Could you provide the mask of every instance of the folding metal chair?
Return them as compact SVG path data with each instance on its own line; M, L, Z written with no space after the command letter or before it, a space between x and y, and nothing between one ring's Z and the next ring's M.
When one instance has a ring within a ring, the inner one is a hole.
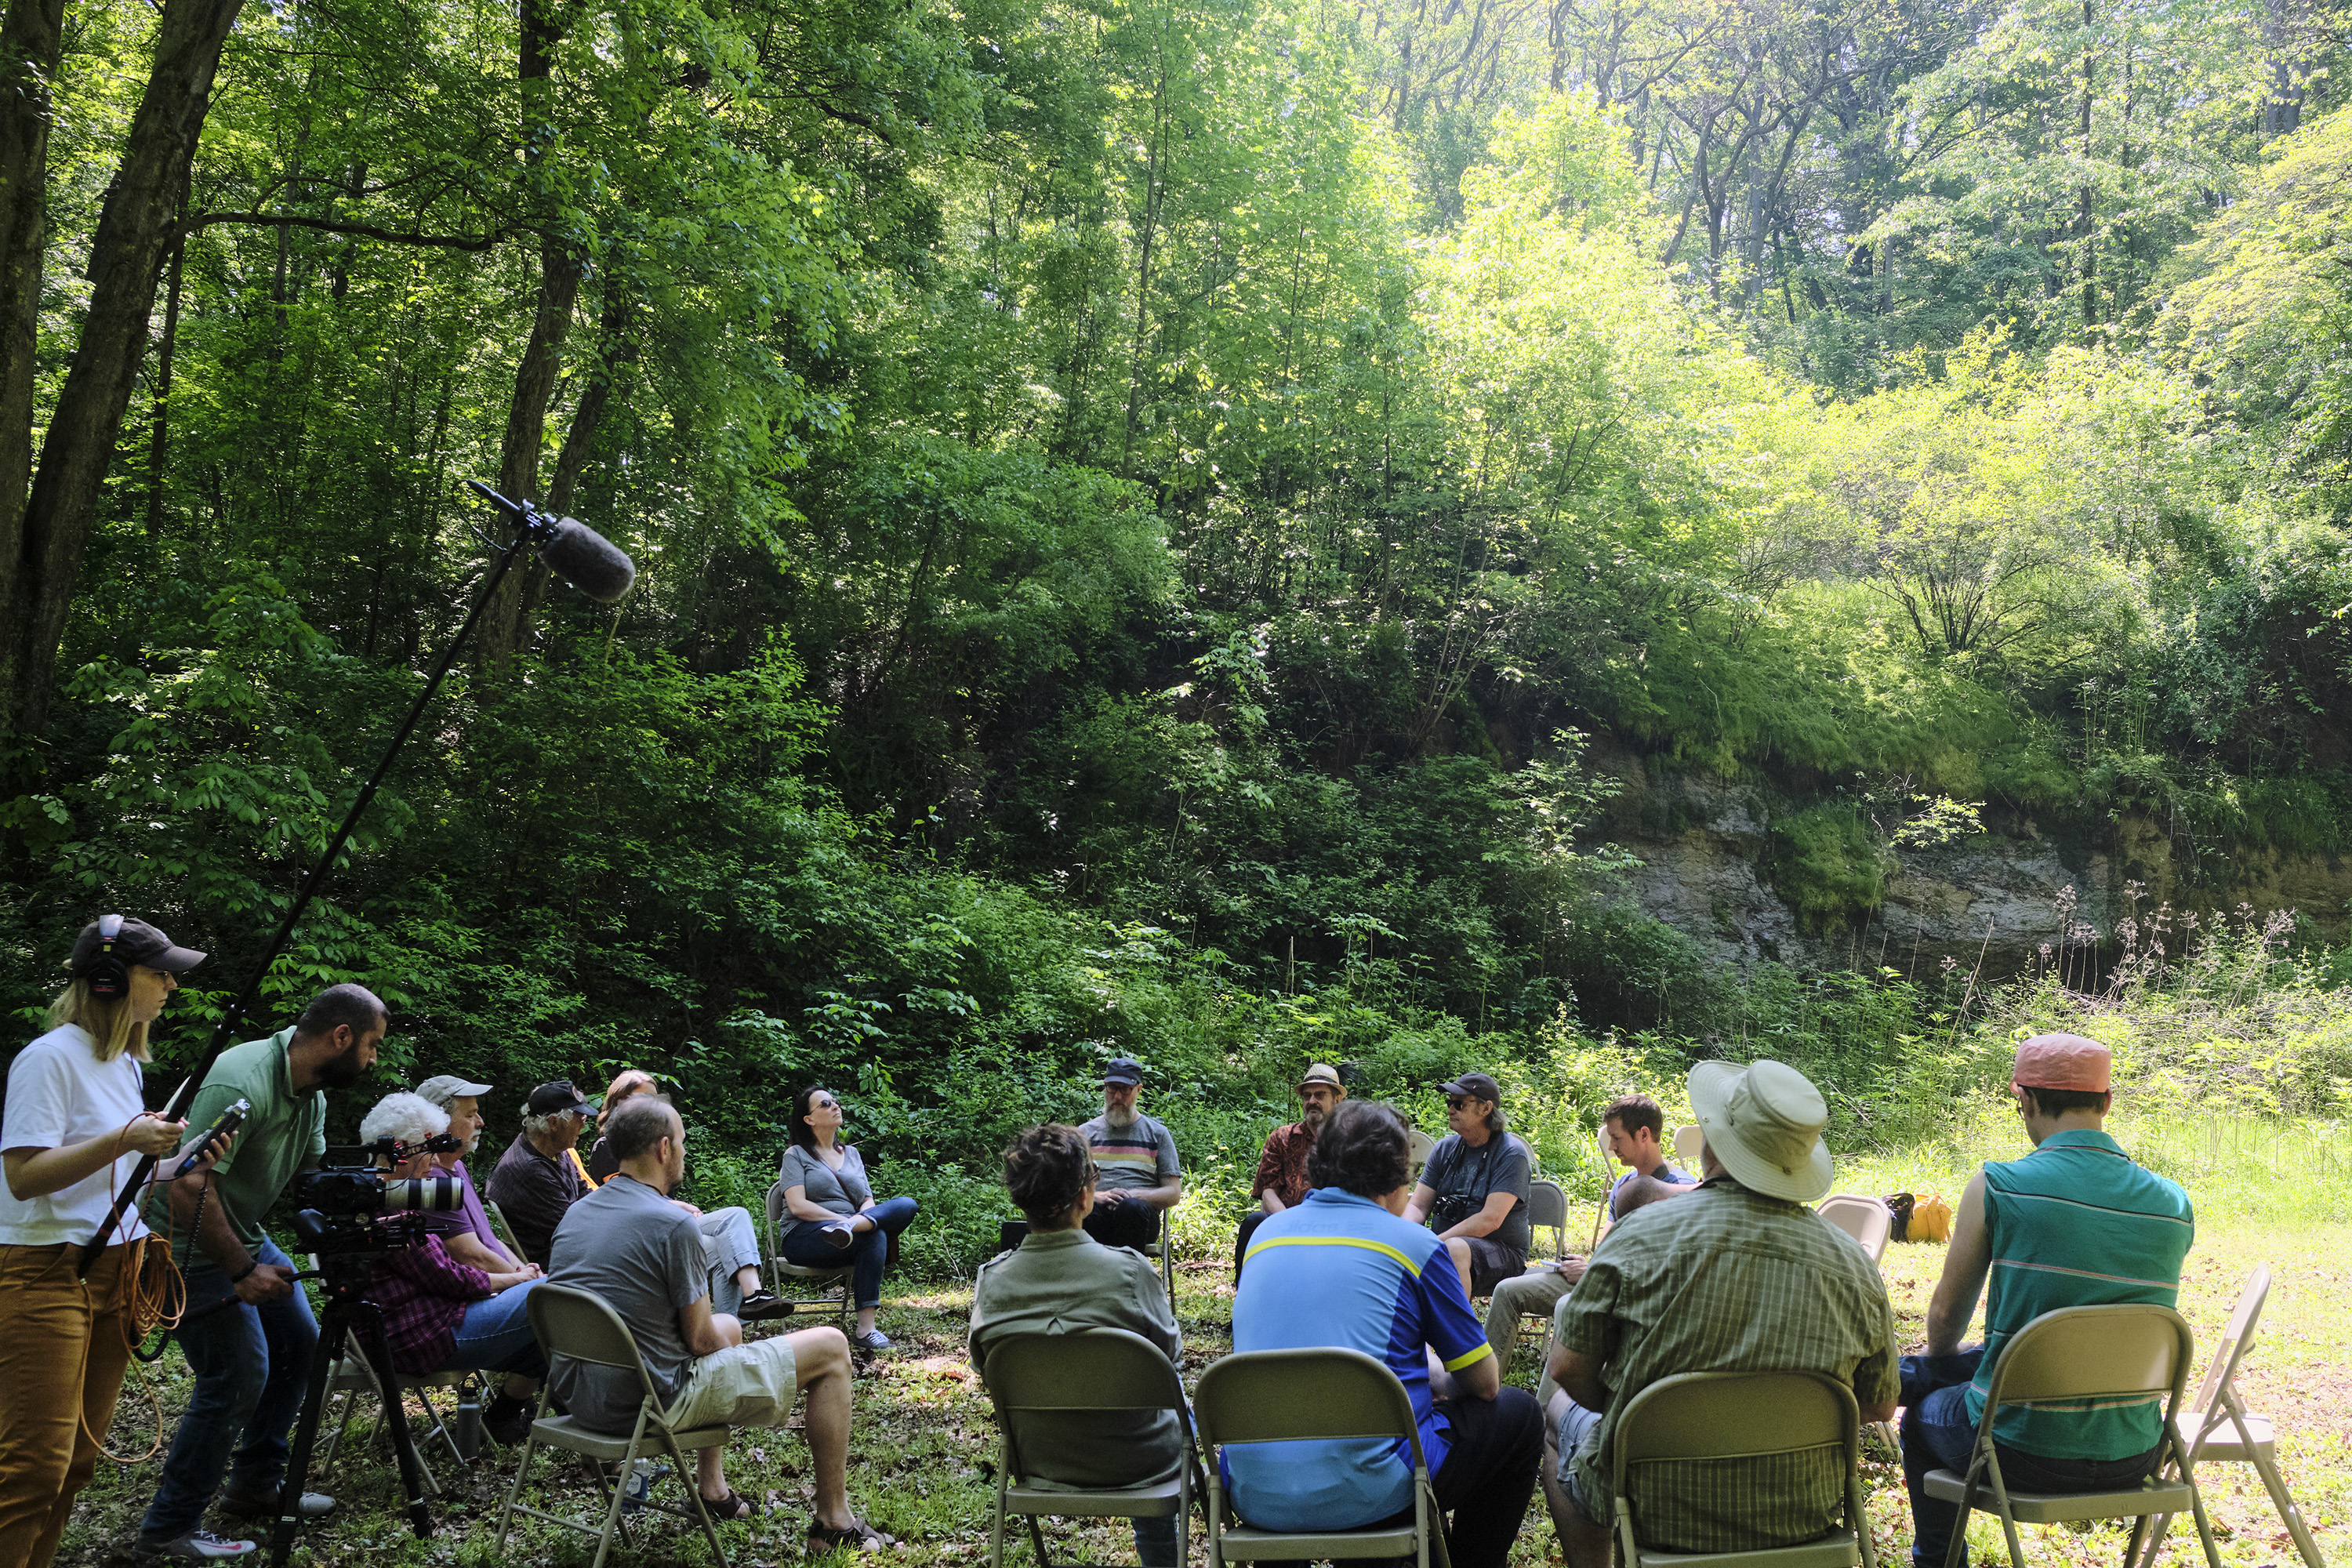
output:
M851 1329L854 1308L851 1265L807 1266L791 1262L781 1255L778 1239L784 1205L785 1185L780 1180L769 1188L763 1207L762 1251L766 1254L779 1288L777 1293L788 1310L783 1315L788 1319L805 1311L824 1315L830 1308L845 1335ZM838 1288L837 1300L829 1294L808 1298L785 1297L781 1288L785 1280L798 1280L825 1290Z
M1680 1374L1654 1383L1627 1405L1613 1433L1611 1463L1619 1568L1875 1568L1859 1469L1859 1411L1852 1390L1833 1378L1810 1372L1715 1373ZM1634 1468L1645 1465L1769 1458L1826 1450L1838 1453L1843 1478L1843 1525L1813 1541L1780 1546L1705 1552L1644 1547L1633 1502Z
M1097 1329L1073 1334L1024 1333L1001 1338L987 1352L982 1378L995 1412L1002 1438L992 1523L990 1568L1003 1568L1006 1520L1012 1514L1026 1518L1040 1568L1053 1568L1039 1518L1176 1518L1178 1563L1188 1556L1190 1516L1201 1486L1198 1452L1179 1373L1157 1345L1126 1330ZM1177 1474L1173 1479L1118 1487L1082 1487L1062 1483L1037 1484L1020 1457L1014 1416L1027 1415L1032 1424L1057 1414L1139 1413L1175 1411L1183 1440Z
M1417 1183L1422 1172L1435 1146L1436 1141L1417 1128L1410 1128L1408 1131L1408 1159L1410 1178Z
M1874 1265L1882 1261L1891 1237L1892 1217L1884 1202L1876 1197L1838 1193L1823 1198L1816 1205L1816 1213L1852 1237L1864 1249Z
M1553 1262L1566 1259L1566 1234L1569 1214L1569 1201L1564 1187L1554 1182L1539 1179L1531 1181L1528 1206L1528 1216L1531 1231L1548 1228L1553 1232L1554 1245ZM1538 1365L1548 1359L1552 1326L1552 1309L1537 1311L1522 1311L1521 1318L1537 1317L1543 1319L1544 1326L1538 1354Z
M622 1510L628 1479L637 1459L667 1452L675 1474L692 1498L693 1511L651 1499L651 1482L638 1505L700 1522L720 1568L730 1563L685 1457L687 1451L725 1445L730 1429L723 1426L677 1431L667 1422L655 1384L628 1327L607 1303L583 1290L543 1282L534 1289L527 1305L530 1324L551 1363L560 1357L635 1373L642 1393L634 1429L627 1439L588 1431L569 1415L549 1416L547 1389L543 1384L539 1412L524 1445L516 1477L500 1513L496 1552L502 1560L513 1513L520 1511L598 1538L592 1568L602 1568L614 1530L632 1549L635 1545ZM602 1527L520 1503L533 1453L541 1445L563 1448L593 1459L617 1464L612 1479L599 1478L610 1495Z
M499 1205L495 1201L483 1197L483 1205L495 1234L512 1258L519 1262L528 1262L510 1226Z
M2274 1428L2270 1419L2247 1413L2233 1389L2236 1372L2251 1351L2272 1278L2267 1265L2257 1265L2248 1278L2221 1340L2215 1349L2192 1405L2179 1416L2177 1427L2193 1462L2210 1460L2248 1463L2255 1468L2308 1568L2326 1568L2323 1558L2277 1468ZM2141 1568L2151 1568L2173 1518L2168 1513L2157 1519L2140 1561Z
M1232 1354L1211 1365L1200 1378L1194 1403L1195 1419L1203 1447L1208 1489L1209 1568L1223 1568L1227 1560L1412 1558L1416 1568L1448 1568L1444 1531L1410 1398L1391 1369L1368 1354L1346 1349L1305 1349ZM1410 1526L1283 1531L1256 1528L1243 1521L1224 1492L1217 1452L1221 1447L1257 1442L1402 1438L1411 1445L1415 1518Z
M1980 1507L1987 1480L2003 1528L2013 1568L2025 1568L2017 1522L2051 1523L2126 1517L2136 1520L2123 1562L2136 1563L2151 1517L2192 1511L2210 1568L2221 1568L2179 1419L2194 1338L2177 1311L2154 1304L2119 1304L2059 1310L2033 1319L2004 1346L1992 1373L1986 1405L1966 1476L1941 1468L1928 1472L1924 1484L1928 1495L1960 1506L1945 1567L1957 1568L1964 1559L1968 1514ZM2147 1479L2133 1489L2075 1493L2023 1493L2007 1488L1993 1439L1996 1415L2005 1405L2117 1400L2133 1396L2165 1397L2161 1432L2179 1466L2177 1479Z

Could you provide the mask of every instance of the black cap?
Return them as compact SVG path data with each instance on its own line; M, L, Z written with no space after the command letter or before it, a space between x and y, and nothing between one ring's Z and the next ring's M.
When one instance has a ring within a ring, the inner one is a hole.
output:
M1131 1058L1122 1057L1111 1059L1103 1069L1102 1081L1107 1085L1113 1084L1133 1086L1141 1084L1143 1070L1141 1065Z
M582 1095L570 1079L562 1079L541 1085L532 1091L527 1102L528 1113L538 1116L573 1111L594 1112L598 1108L598 1102Z
M177 974L200 964L207 957L204 952L174 946L163 931L141 920L122 919L112 943L112 954L127 963L134 963ZM100 957L107 941L100 933L100 922L94 921L79 931L71 952L70 972L78 978L87 973L89 965Z
M1481 1072L1471 1071L1459 1074L1452 1080L1439 1086L1440 1091L1449 1096L1462 1095L1473 1100L1500 1104L1501 1097L1499 1087L1492 1078Z

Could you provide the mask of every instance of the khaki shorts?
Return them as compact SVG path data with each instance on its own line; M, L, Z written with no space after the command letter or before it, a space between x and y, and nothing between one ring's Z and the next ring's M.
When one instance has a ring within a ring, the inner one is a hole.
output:
M691 1363L666 1417L675 1431L709 1426L779 1426L786 1423L797 1392L795 1356L787 1336L776 1335L698 1358Z

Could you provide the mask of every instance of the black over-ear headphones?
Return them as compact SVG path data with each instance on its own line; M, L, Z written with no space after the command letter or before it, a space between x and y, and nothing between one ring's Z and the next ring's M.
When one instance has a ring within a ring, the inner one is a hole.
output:
M114 945L121 931L124 918L119 914L106 914L97 921L100 940L100 951L85 965L82 975L93 996L112 1001L127 995L131 979L129 966L114 952Z

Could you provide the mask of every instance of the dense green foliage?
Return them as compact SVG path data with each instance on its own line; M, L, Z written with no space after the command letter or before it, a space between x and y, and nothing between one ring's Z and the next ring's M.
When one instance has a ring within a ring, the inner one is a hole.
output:
M2082 1007L2131 939L2103 931L2094 963L1989 997L1976 976L1730 971L1616 895L1593 737L1653 771L1768 781L1786 797L1764 863L1810 930L1868 920L1906 851L1997 826L2083 838L2156 822L2189 874L2245 850L2352 851L2346 213L2352 111L2333 110L2333 25L2204 2L2148 16L2022 0L1551 10L1499 3L1333 13L1276 0L630 1L520 14L395 0L303 0L244 15L230 37L57 661L0 739L0 994L24 1033L76 926L99 906L139 910L216 955L163 1032L166 1061L193 1054L481 580L489 520L455 485L476 474L587 518L636 557L639 588L609 611L535 574L499 603L268 986L273 1021L325 979L362 976L395 1003L394 1072L472 1071L515 1101L537 1080L648 1066L689 1106L714 1186L756 1187L795 1084L834 1081L899 1184L971 1221L927 1233L934 1261L968 1254L994 1207L987 1155L1021 1121L1084 1111L1099 1059L1141 1054L1211 1207L1230 1201L1305 1058L1359 1062L1367 1089L1412 1098L1470 1059L1497 1064L1549 1164L1577 1169L1591 1105L1698 1052L1772 1049L1833 1081L1847 1140L1929 1133L2015 1020ZM46 409L86 328L81 273L150 65L153 12L119 5L74 14L56 84L46 282L26 331ZM2333 1021L2262 1081L2299 1111L2332 1111L2347 1072ZM2336 1019L2318 972L2284 989Z

